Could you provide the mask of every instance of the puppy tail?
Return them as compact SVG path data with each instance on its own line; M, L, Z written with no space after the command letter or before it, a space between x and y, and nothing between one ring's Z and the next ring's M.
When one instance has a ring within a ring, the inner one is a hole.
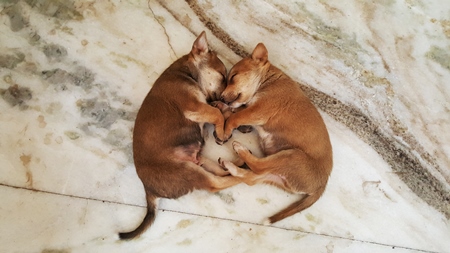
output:
M139 236L144 232L145 232L148 227L154 222L156 213L156 198L155 196L148 193L146 193L147 205L147 212L141 224L134 230L130 232L123 233L119 233L119 238L122 240L128 240L133 239Z
M325 186L321 188L316 192L312 194L307 195L301 199L299 201L295 202L283 210L276 214L272 216L268 219L268 224L272 224L285 218L295 214L309 207L317 201L321 196L325 190Z

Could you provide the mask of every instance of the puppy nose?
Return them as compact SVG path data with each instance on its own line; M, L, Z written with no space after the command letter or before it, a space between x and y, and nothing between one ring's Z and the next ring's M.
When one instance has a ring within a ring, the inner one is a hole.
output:
M220 101L226 103L225 100L224 96L222 94L220 97Z

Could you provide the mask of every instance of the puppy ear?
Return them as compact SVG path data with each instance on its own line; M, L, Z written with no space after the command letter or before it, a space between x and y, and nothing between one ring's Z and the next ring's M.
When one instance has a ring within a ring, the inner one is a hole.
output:
M268 61L268 52L266 48L263 43L259 43L255 48L253 51L251 56L252 60L256 61L257 63L264 64Z
M192 50L191 51L194 56L197 55L202 55L206 53L208 53L208 45L205 31L203 31L198 37L193 44Z

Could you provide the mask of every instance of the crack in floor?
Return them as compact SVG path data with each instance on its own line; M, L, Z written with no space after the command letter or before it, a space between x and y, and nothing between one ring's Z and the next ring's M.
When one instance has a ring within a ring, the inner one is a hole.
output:
M158 18L154 12L150 4L150 0L148 0L148 7L152 14L154 18L157 22L162 28L167 39L167 43L168 43L175 58L171 60L175 60L179 58L172 46L170 40L170 38L165 27Z

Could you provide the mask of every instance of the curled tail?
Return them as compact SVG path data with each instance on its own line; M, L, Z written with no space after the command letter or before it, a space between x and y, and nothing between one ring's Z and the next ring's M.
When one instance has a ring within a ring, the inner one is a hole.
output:
M276 214L272 216L268 219L269 224L272 224L285 218L295 214L309 207L317 201L321 196L325 190L325 186L324 186L314 193L309 195L307 195L298 201L295 202L283 210Z
M139 236L140 235L154 222L156 213L156 198L154 195L150 194L147 191L146 195L147 203L147 212L141 224L134 230L130 232L123 233L119 233L119 238L122 240L127 240L132 239Z

